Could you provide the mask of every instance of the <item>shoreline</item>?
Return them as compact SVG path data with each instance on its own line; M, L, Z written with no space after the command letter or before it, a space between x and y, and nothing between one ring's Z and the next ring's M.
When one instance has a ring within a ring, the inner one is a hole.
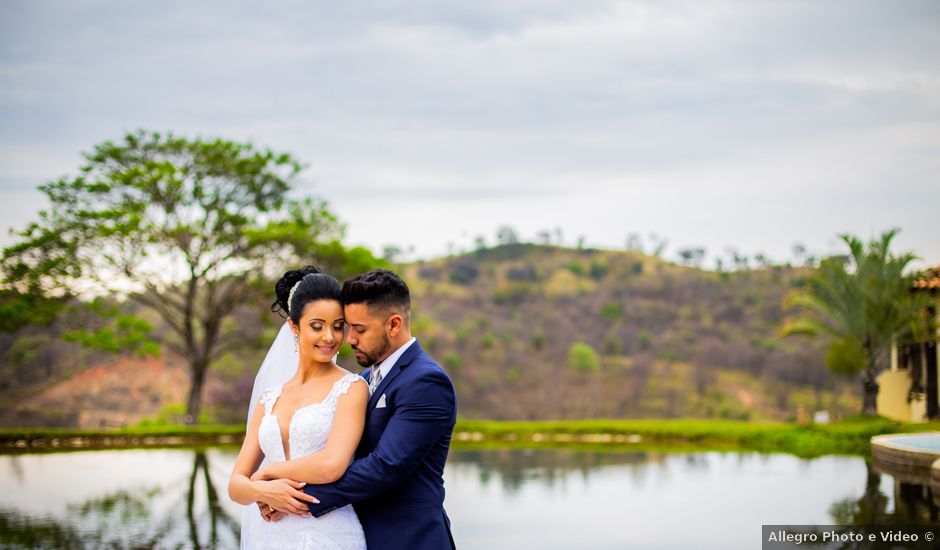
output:
M555 448L582 448L594 450L643 450L651 447L681 450L707 450L781 452L807 458L829 454L869 455L871 438L882 434L940 431L940 423L904 424L881 417L870 418L855 417L828 424L799 425L788 423L773 423L721 420L667 419L528 421L458 420L453 437L453 448L458 450L500 447ZM40 428L0 428L0 454L115 449L239 445L244 435L243 425L204 425L191 427L171 425L106 429Z

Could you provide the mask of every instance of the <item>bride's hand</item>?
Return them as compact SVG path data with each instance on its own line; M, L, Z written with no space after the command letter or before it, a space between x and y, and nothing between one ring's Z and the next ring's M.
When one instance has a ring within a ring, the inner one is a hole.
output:
M261 496L258 500L265 502L276 510L284 513L303 516L310 516L306 503L319 503L319 501L301 490L306 484L283 478L274 480L260 480L255 482Z

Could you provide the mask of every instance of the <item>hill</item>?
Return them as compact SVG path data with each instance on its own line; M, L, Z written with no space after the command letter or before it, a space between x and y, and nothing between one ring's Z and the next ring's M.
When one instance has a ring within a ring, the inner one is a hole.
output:
M783 339L778 333L783 314L782 301L789 290L800 283L803 270L778 265L756 270L718 273L672 264L655 257L624 251L582 250L520 243L401 267L416 299L413 329L425 346L452 374L458 386L461 413L468 418L557 419L593 417L706 417L783 419L795 417L797 410L827 409L838 416L857 413L858 402L846 380L835 378L822 367L823 353L819 346L802 339ZM578 353L590 358L592 351L597 362L579 363Z
M398 266L414 296L413 331L425 347L451 374L457 387L460 413L463 418L542 420L601 417L794 419L798 411L828 410L837 417L856 413L859 408L854 382L834 377L822 367L823 352L817 345L802 339L783 339L778 333L785 293L800 283L804 270L782 266L722 273L694 269L633 252L576 249L528 244L516 244ZM57 329L30 328L0 339L0 424L22 425L25 418L52 425L96 426L132 423L170 409L180 401L186 371L165 353L159 360L109 356L85 351L56 338ZM245 306L236 330L242 347L224 356L212 369L206 397L210 416L217 422L241 422L255 372L281 320L267 312L267 298ZM359 368L345 352L340 362L352 371Z

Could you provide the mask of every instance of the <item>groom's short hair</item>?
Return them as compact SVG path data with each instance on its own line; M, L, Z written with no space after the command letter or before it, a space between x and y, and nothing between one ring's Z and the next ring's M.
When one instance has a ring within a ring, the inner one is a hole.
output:
M371 315L390 315L397 312L407 322L409 318L411 303L409 289L400 276L389 270L381 268L377 268L344 281L341 293L341 300L344 305L365 303Z

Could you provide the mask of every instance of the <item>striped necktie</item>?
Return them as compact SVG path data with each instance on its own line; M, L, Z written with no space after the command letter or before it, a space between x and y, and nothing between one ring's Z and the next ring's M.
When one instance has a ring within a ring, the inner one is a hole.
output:
M381 369L375 368L373 371L370 381L370 395L374 393L378 386L382 382L383 377Z

